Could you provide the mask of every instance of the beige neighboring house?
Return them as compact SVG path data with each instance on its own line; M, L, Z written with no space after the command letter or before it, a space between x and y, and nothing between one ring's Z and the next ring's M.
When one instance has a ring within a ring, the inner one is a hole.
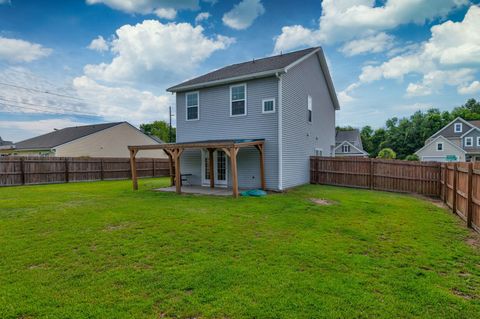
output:
M12 148L6 149L0 149L0 154L4 155L21 156L44 156L67 157L129 157L129 152L127 147L130 145L145 145L158 144L162 143L160 140L145 134L127 122L110 123L98 124L65 128L19 142L14 144ZM168 158L163 150L153 150L151 151L141 151L136 157Z

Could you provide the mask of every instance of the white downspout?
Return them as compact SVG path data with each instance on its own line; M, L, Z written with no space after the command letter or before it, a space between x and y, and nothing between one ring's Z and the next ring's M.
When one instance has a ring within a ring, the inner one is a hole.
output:
M282 83L283 79L281 73L276 73L276 77L278 78L278 108L277 106L278 112L278 132L277 136L278 140L278 176L279 180L278 181L278 188L281 192L283 189L283 138L282 115L282 90L283 92Z

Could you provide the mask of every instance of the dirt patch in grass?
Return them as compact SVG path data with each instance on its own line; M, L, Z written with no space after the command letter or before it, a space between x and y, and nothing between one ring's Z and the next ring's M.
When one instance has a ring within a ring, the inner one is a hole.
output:
M452 292L455 295L462 298L469 300L473 298L474 297L457 289L453 289Z
M327 206L335 204L334 202L324 199L314 198L309 199L314 203L321 206Z
M469 245L474 247L478 249L480 248L480 236L477 234L472 233L466 240L466 243Z
M120 230L127 228L129 225L129 223L122 223L118 224L111 224L106 226L103 230L104 231L108 232Z

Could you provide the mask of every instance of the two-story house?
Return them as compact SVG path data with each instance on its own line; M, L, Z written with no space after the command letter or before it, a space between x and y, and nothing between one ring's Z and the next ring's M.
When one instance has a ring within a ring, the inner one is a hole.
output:
M336 145L335 152L335 156L340 157L344 156L349 157L368 157L368 153L363 150L363 146L359 129L352 129L350 130L336 130L336 140L335 138Z
M177 139L176 146L164 146L173 149L182 149L178 154L182 175L190 185L203 185L231 187L234 182L239 188L250 189L263 187L270 190L282 190L309 182L309 157L313 155L334 156L335 140L335 111L340 108L322 48L314 47L303 50L230 65L171 87L167 90L176 94ZM231 145L234 150L239 146L248 146L250 142L251 147L241 147L236 151L229 152L223 145ZM259 165L259 156L263 156L262 165ZM231 158L232 154L236 157L234 162ZM209 162L212 153L213 163ZM232 162L236 167L231 169ZM211 167L215 173L210 173ZM213 175L214 182L210 182Z
M459 117L456 118L425 141L425 146L418 150L416 153L422 161L437 161L441 162L456 161L480 161L480 121L467 121Z

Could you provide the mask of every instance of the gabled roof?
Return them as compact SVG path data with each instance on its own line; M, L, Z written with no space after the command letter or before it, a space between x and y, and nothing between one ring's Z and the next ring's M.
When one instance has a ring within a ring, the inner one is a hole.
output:
M13 142L9 141L4 141L0 136L0 146L8 146L13 145Z
M320 62L335 109L339 109L339 105L323 52L319 46L306 49L260 59L256 59L246 62L230 65L178 84L167 89L170 92L176 92L199 89L200 88L218 85L264 77L273 76L277 74L284 73L290 68L314 54L318 54Z
M360 133L359 129L354 129L350 130L337 130L336 133L335 142L338 143L343 143L341 142L346 141L353 142L358 141L360 147L363 148L363 146L361 140Z
M113 123L109 123L89 125L83 126L69 127L62 129L58 130L19 142L15 144L15 149L24 150L44 150L50 149L55 147L92 134L112 127L127 122L115 122Z
M368 155L368 153L364 151L365 150L359 148L348 141L344 140L346 141L341 142L338 146L335 147L334 151L336 152L337 149L346 144L350 146L356 150L359 151L357 152L364 155ZM351 153L345 153L348 154L356 154L358 153L353 153L349 152Z
M449 144L455 148L465 153L467 152L459 146L452 142L448 139L441 135L438 136L430 141L431 142L427 143L421 148L414 153L418 155L418 153L430 145L435 142L439 139L441 139L445 142Z
M467 121L460 117L457 117L446 125L440 129L427 139L435 138L433 137L435 137L441 134L439 133L444 130L444 129L452 124L457 121L460 121L464 123L468 126L472 128L477 127L471 122L478 122L476 121Z

